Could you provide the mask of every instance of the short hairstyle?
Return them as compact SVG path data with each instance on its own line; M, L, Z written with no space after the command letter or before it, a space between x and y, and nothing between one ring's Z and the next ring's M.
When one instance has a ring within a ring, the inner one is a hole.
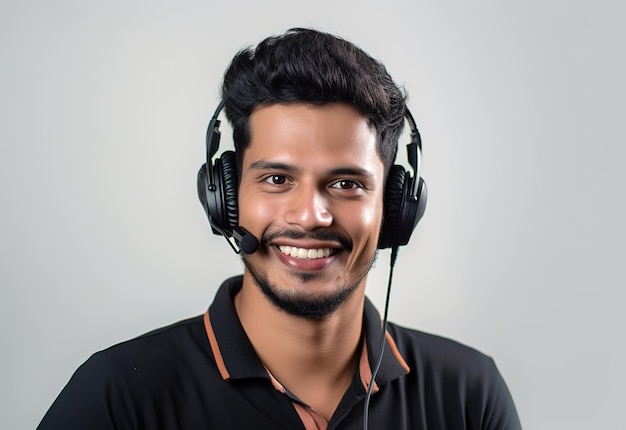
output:
M256 48L245 48L235 55L225 74L222 87L222 97L225 113L233 128L233 138L240 169L244 150L250 145L249 118L255 107L283 103L301 102L319 105L340 102L353 106L366 118L377 134L377 149L387 174L396 157L398 140L403 128L406 108L406 93L393 80L382 63L370 56L357 46L337 36L310 29L295 28L281 35L269 37L258 44Z

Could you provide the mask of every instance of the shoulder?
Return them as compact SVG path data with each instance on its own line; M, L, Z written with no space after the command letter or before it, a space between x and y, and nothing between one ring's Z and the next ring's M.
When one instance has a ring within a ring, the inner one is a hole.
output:
M448 338L420 331L399 326L389 322L388 331L394 340L399 351L410 366L426 367L431 371L462 372L468 374L484 375L495 370L495 364L491 357L469 346Z
M122 377L134 379L143 375L147 378L158 375L162 377L169 368L174 366L178 368L205 358L210 351L201 316L197 316L153 330L137 337L112 346L95 354L88 360L87 365L100 363L120 373Z
M182 398L179 386L195 382L198 369L212 369L205 364L211 359L201 317L195 317L150 332L95 353L78 368L46 414L38 429L78 429L89 428L94 430L114 428L135 428L137 423L149 423L159 415L152 413L155 405L159 405L161 414L179 406L178 399ZM157 428L148 424L146 428Z
M202 316L196 316L148 332L132 339L114 345L95 354L105 357L114 364L120 365L126 362L131 363L148 362L154 360L162 363L174 358L178 361L190 355L189 359L198 354L204 355L206 351L207 339Z
M175 347L181 343L187 341L188 339L197 337L198 332L204 332L202 316L195 316L190 318L152 330L134 338L121 342L106 349L100 352L110 355L122 354L127 351L139 348L152 347L163 347L168 348Z
M453 417L455 411L459 411L459 415L473 422L482 423L478 428L495 429L520 429L519 419L510 392L493 359L489 356L469 346L448 338L398 326L390 323L387 330L396 344L398 351L411 369L404 382L421 393L425 393L441 402L440 410Z
M153 330L134 338L117 344L95 353L79 368L74 377L77 383L89 381L87 385L101 386L107 389L116 385L132 397L139 396L162 390L166 387L174 386L182 380L192 379L196 369L208 367L206 362L212 359L208 339L204 330L202 316L196 316Z

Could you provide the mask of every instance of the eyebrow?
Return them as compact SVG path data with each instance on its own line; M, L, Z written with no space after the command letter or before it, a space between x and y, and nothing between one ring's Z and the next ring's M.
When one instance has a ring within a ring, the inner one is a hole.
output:
M297 172L298 169L294 166L285 163L260 160L254 162L250 165L250 169L257 170L277 170L289 172Z
M291 173L295 173L299 170L297 167L285 163L261 160L254 162L250 165L250 169L257 170L277 170ZM328 171L328 174L333 175L340 175L355 176L369 178L373 178L374 174L366 169L358 167L339 167Z

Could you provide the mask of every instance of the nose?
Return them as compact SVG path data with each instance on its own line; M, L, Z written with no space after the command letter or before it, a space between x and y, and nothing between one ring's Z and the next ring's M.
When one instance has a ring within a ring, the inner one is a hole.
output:
M285 216L285 221L291 225L296 225L305 230L312 230L319 227L327 227L331 225L333 221L333 217L328 207L328 203L327 199L320 190L313 186L306 186L303 185L292 191Z

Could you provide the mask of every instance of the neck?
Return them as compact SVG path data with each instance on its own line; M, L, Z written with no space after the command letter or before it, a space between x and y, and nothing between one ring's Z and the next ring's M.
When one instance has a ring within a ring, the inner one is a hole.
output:
M244 329L261 361L274 377L284 386L305 402L329 419L349 385L357 367L362 336L362 317L364 302L364 283L330 315L320 319L313 320L291 315L279 309L266 298L248 274L244 274L244 280L242 288L235 298L235 308Z

